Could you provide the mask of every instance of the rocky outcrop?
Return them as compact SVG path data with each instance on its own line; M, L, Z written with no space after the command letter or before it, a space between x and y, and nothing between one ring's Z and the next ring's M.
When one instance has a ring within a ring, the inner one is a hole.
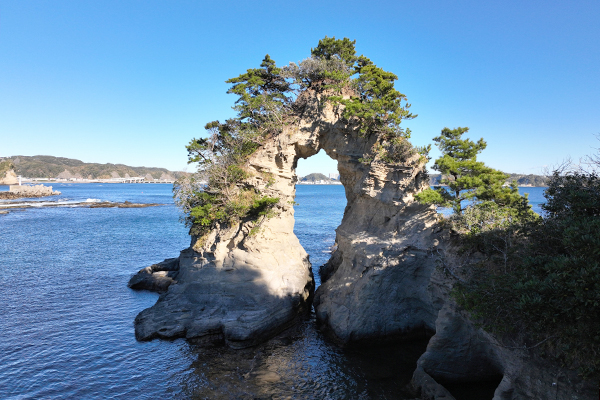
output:
M348 197L348 204L336 237L337 248L323 275L330 275L317 291L315 298L315 307L318 319L334 338L344 344L364 340L374 340L426 335L434 330L438 307L435 303L433 289L429 284L435 265L432 254L440 243L434 230L437 219L436 212L413 202L412 195L418 188L420 170L416 168L395 168L383 167L370 170L361 185L356 185L357 191Z
M348 201L343 224L338 231L338 255L342 261L330 281L326 282L327 292L320 290L317 312L320 320L343 340L408 333L413 330L429 329L435 319L433 309L424 311L423 315L406 319L404 311L374 312L374 308L363 310L356 305L368 299L355 298L346 304L327 296L344 296L388 277L385 269L400 270L393 267L405 261L415 265L405 278L415 280L414 290L405 293L391 290L394 299L407 298L406 307L421 300L420 277L410 278L412 274L427 276L432 268L419 266L434 243L430 229L436 218L433 210L416 204L411 196L428 181L418 155L413 155L402 166L362 162L362 158L371 151L375 138L364 138L340 118L339 111L330 106L324 107L317 95L305 95L298 103L303 103L303 116L265 144L249 160L250 184L267 196L280 198L275 217L263 219L258 227L255 221L243 221L235 226L216 229L206 238L193 238L191 248L184 251L179 258L179 271L175 281L159 299L156 305L140 313L135 322L137 339L184 337L198 341L224 341L232 347L243 347L264 339L289 325L295 317L309 308L314 285L308 257L294 234L293 203L297 178L295 171L298 159L310 157L323 149L336 161ZM346 285L350 280L340 282L336 275L347 270L351 264L364 279L356 286ZM393 259L399 255L405 258L400 261Z
M62 193L59 191L54 191L52 186L45 186L40 184L31 186L25 185L11 185L9 188L9 192L13 193L22 197L42 197L54 195L59 195Z
M161 293L166 292L171 283L175 282L179 269L179 258L170 258L172 259L167 259L160 263L152 265L141 270L131 278L128 284L128 287L138 290L146 290L155 291Z
M347 203L342 222L336 233L336 248L322 272L323 282L314 295L316 317L323 331L342 345L419 337L431 337L427 350L419 360L412 382L424 399L452 399L456 384L479 385L495 400L525 398L567 398L568 389L551 391L561 379L549 372L551 367L540 367L522 351L503 347L492 337L475 326L449 297L452 284L443 256L448 246L435 209L417 204L413 195L427 186L428 179L420 155L408 153L403 163L367 162L365 155L371 154L376 138L362 136L340 117L340 110L322 103L318 95L304 93L295 103L302 105L299 119L285 127L282 133L271 138L252 155L248 164L249 184L267 196L279 198L275 216L258 221L246 220L232 226L220 226L205 237L193 237L191 245L179 257L144 269L132 278L129 286L163 292L154 306L141 312L135 320L136 337L140 340L183 337L200 344L224 343L235 348L247 347L269 338L291 324L310 307L314 286L309 259L293 232L296 167L299 158L307 158L322 150L337 161L341 181L345 189ZM574 379L565 378L564 384L578 385ZM579 392L571 388L570 394L587 393L583 387Z
M575 371L567 370L558 363L540 357L535 351L535 344L528 346L508 346L501 343L492 335L475 325L448 295L447 291L443 290L444 295L441 299L444 303L436 318L435 334L430 340L426 351L419 359L413 377L412 384L420 393L423 400L451 400L467 394L474 398L501 400L534 399L551 400L596 399L598 391L597 381L583 381ZM440 269L433 273L434 280L444 284L448 290L450 281Z
M10 169L3 174L0 174L0 185L14 185L18 184L18 178L14 170Z

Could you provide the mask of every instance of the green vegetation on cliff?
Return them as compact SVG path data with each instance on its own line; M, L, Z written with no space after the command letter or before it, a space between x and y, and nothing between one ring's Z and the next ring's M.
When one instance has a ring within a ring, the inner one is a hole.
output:
M11 159L3 159L1 160L0 161L0 179L4 178L5 174L10 170L14 169L14 165Z
M174 189L176 202L185 214L184 219L193 235L202 236L219 226L226 226L240 220L251 219L275 209L277 201L249 182L248 158L269 139L281 133L285 126L295 123L300 119L310 97L317 99L323 107L328 103L336 108L358 137L374 142L371 152L363 157L362 162L400 163L417 152L409 143L410 131L400 128L401 120L413 118L405 96L393 87L398 76L378 68L365 56L356 56L355 41L324 37L313 50L309 59L280 68L268 54L258 68L249 69L244 73L227 81L231 86L227 93L238 95L234 108L238 115L224 122L214 121L206 125L207 137L192 140L187 147L190 162L198 163L198 171L195 175L178 181Z
M151 175L155 179L176 179L186 174L182 172L171 171L161 168L133 167L121 164L111 164L85 163L79 160L60 157L37 155L39 156L13 156L8 159L14 164L16 174L24 177L33 178L46 178L53 179L58 177L69 178L75 177L89 179L108 179L112 177L141 176Z
M555 172L547 181L546 204L542 205L544 218L534 215L527 203L527 198L518 195L515 176L511 187L503 186L510 176L490 168L475 159L477 154L487 146L483 138L476 142L460 138L467 128L445 129L435 140L443 154L436 160L434 168L441 173L440 183L449 187L424 190L415 197L423 203L451 206L455 214L443 222L456 233L455 239L463 260L474 259L472 263L464 262L459 268L464 280L457 282L453 293L458 303L465 307L487 329L512 346L536 349L539 353L554 357L589 378L600 374L600 248L600 177L594 172L577 171L564 173ZM467 199L471 204L463 208L460 203Z
M477 224L455 223L455 228L460 232L463 249L466 253L479 252L485 256L484 260L472 266L470 279L456 288L455 297L467 309L479 317L486 328L494 332L506 335L530 346L538 346L541 352L556 357L572 368L578 368L584 376L591 377L600 375L600 259L600 177L594 173L574 172L563 174L555 172L551 178L545 194L547 201L542 207L545 212L544 217L527 221L507 220L499 224L483 224L484 216L476 216ZM503 221L501 215L490 218L486 221Z

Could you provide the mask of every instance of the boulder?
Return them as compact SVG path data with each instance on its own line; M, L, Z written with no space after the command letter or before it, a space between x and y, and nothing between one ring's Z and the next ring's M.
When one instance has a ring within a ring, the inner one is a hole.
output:
M166 292L170 284L174 282L179 270L179 258L171 258L142 269L131 278L127 286L136 290L144 290L155 291L161 293Z

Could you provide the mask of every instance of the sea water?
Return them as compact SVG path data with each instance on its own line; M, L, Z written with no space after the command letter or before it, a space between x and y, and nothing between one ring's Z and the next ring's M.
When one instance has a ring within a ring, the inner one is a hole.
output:
M85 208L68 206L14 210L0 218L0 399L154 399L158 398L193 399L314 399L407 399L406 387L419 356L427 343L421 342L377 348L343 350L326 340L316 327L313 314L289 331L260 346L236 351L225 348L204 349L188 344L185 340L137 342L134 336L133 320L138 313L156 302L158 294L127 288L129 277L140 269L169 257L176 257L189 243L190 239L172 199L171 186L163 184L53 184L62 194L48 200L59 202L81 202L89 199L141 203L160 203L165 205L146 208ZM298 185L295 233L310 256L318 283L318 266L327 261L346 203L343 186L330 185Z

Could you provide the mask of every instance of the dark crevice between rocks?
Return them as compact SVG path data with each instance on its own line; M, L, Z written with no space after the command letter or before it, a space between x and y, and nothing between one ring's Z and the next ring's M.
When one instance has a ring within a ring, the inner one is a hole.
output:
M448 390L456 400L489 400L493 399L496 390L502 380L503 376L500 375L488 380L469 382L441 382L439 383Z
M498 387L503 379L503 373L497 364L491 360L484 357L473 358L467 366L460 366L450 361L445 365L439 367L446 371L442 372L426 371L434 379L436 383L442 386L457 400L492 400ZM460 371L465 367L472 372ZM448 377L452 374L456 374L456 379Z

